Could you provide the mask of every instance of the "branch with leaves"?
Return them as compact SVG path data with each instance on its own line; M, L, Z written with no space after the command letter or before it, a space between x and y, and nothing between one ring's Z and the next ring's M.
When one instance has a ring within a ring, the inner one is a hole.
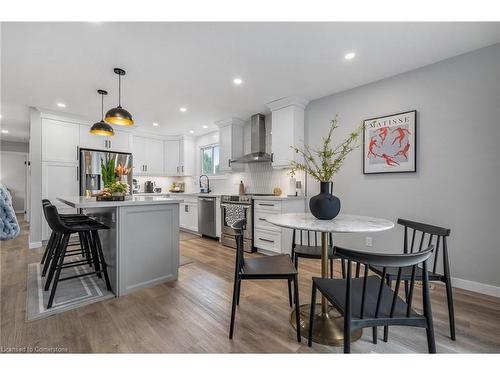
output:
M298 171L304 171L318 181L323 182L332 181L333 177L340 169L349 153L358 147L358 141L360 134L363 129L362 125L357 128L340 144L334 148L332 146L332 139L334 131L338 128L337 116L331 122L329 131L326 137L322 137L323 143L321 147L316 149L312 149L306 144L303 149L291 146L291 148L304 159L302 163L291 161L291 172L292 177Z

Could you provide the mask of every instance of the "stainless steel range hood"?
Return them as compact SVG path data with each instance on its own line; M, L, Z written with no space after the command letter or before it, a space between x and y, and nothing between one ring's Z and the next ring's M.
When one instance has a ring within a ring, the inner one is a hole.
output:
M266 137L265 116L261 113L251 116L251 153L245 155L237 159L231 160L230 163L247 163L268 162L272 162L272 155L266 153Z

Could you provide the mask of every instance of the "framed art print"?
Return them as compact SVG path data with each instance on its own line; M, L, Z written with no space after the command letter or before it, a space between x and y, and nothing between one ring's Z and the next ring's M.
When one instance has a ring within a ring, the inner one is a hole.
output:
M416 172L416 110L386 116L364 120L363 141L363 174L387 173L410 172Z

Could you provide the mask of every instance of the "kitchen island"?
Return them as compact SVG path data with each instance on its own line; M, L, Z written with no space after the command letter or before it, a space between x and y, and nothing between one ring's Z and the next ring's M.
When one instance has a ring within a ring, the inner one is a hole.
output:
M175 198L146 196L130 197L123 201L97 201L93 198L74 196L72 197L58 197L57 200L73 208L81 209L83 213L109 226L110 230L99 231L105 259L108 265L108 271L113 291L118 297L139 289L178 279L179 253L179 204L184 200Z

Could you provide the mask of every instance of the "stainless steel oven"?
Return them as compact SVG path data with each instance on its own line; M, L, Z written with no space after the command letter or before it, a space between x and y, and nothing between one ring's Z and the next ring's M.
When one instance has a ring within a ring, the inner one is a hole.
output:
M235 236L235 232L228 224L226 220L227 219L226 210L229 205L238 205L243 206L243 212L247 222L246 227L243 233L243 239L244 251L249 252L254 252L253 241L253 205L251 196L221 196L221 240L222 244L229 247L236 248Z

